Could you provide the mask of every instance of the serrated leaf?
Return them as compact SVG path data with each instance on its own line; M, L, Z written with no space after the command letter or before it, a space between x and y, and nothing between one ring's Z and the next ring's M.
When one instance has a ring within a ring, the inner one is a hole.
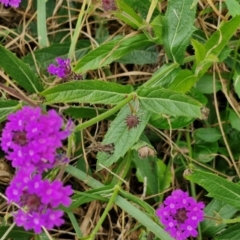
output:
M20 108L20 105L18 101L10 100L0 100L0 122L4 121L6 119L9 114L13 112L19 108Z
M167 54L169 58L175 62L182 64L185 54L186 49L188 45L192 34L195 29L194 26L195 17L196 9L196 5L192 8L192 0L185 0L179 1L173 0L169 0L164 22L163 23L163 43Z
M21 60L20 59L16 57L16 55L9 51L4 47L0 45L0 56L2 56L0 59L0 68L2 68L8 75L12 77L14 81L15 81L28 92L31 93L37 93L43 90L40 79L31 71L30 67Z
M140 108L137 113L138 118L139 116L140 123L134 128L128 129L126 124L126 120L127 116L131 114L130 106L126 105L121 110L118 114L114 121L111 123L110 127L107 132L102 143L107 144L113 143L115 149L113 154L111 155L104 153L99 152L97 156L98 162L97 160L98 169L102 168L98 165L101 164L105 166L105 167L109 167L119 159L124 156L127 152L139 138L145 127L149 119L150 115L148 111Z
M204 211L206 216L215 218L228 219L232 217L237 211L238 210L221 201L214 199L205 207ZM223 229L225 228L226 224L217 222L211 219L205 218L204 222L201 222L201 230L203 235L206 236L212 237Z
M233 183L218 176L217 175L202 171L195 169L197 170L193 170L191 174L187 175L185 175L185 178L196 183L201 186L209 192L208 196L224 202L237 209L240 210L240 186Z
M91 103L91 104L95 103L112 104L116 104L126 98L126 95L133 91L132 86L128 85L122 85L114 83L95 80L84 80L86 81L71 82L59 85L55 87L46 90L41 93L42 96L46 97L47 104L57 103L61 102L65 103L68 102Z
M156 87L152 88L142 88L137 91L138 98L141 105L144 109L157 113L162 114L166 114L172 116L185 116L190 117L201 118L201 114L200 110L202 105L197 101L190 97L183 94L165 89L160 89L159 87Z
M89 70L97 69L107 65L120 58L132 51L141 48L146 48L155 45L147 39L145 35L141 34L139 34L131 37L120 38L113 40L103 44L97 48L93 50L84 56L77 64L74 69L75 72L85 72Z

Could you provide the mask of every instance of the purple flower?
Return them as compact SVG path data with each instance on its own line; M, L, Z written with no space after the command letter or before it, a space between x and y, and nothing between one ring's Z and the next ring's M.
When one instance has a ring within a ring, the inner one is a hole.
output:
M203 209L205 205L201 202L197 202L194 198L188 196L188 193L179 189L174 191L173 191L171 196L167 197L163 204L156 210L156 214L160 219L161 223L165 226L165 230L170 233L171 236L177 240L184 240L191 236L195 238L198 234L197 229L199 222L203 221L204 213Z
M63 59L59 57L56 58L57 66L53 65L55 64L50 64L48 68L47 69L49 73L53 75L57 75L60 78L64 78L71 74L72 72L70 63L70 59Z
M7 8L7 6L15 7L15 8L19 7L21 0L0 0L0 3L4 4Z
M55 209L61 205L61 204L67 207L71 204L71 200L70 196L73 192L72 188L69 186L64 187L62 182L58 180L55 180L51 182L48 180L43 180L40 174L33 175L30 173L20 169L12 180L9 186L6 191L6 195L10 203L11 201L15 202L21 207L25 209L25 211L19 210L13 214L15 222L17 226L23 226L25 230L33 229L35 233L39 233L42 231L41 227L43 226L48 229L51 229L55 226L59 226L65 222L62 218L64 211Z
M59 116L55 110L51 110L46 114L42 114L40 107L34 108L24 106L23 109L16 112L8 116L8 121L3 130L1 140L1 147L7 154L6 158L12 161L12 166L17 168L21 167L26 168L40 172L40 173L47 169L53 168L55 164L60 165L58 155L56 152L57 148L62 147L62 140L66 139L70 133L70 129L61 130L63 123L63 119Z

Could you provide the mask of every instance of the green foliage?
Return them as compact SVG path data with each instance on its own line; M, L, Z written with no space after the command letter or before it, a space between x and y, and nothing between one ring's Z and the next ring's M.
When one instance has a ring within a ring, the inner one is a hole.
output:
M84 56L77 64L74 69L74 71L79 72L83 72L94 69L97 69L107 65L120 58L132 51L141 48L145 47L146 48L153 45L153 43L148 40L145 35L141 34L140 34L130 37L121 37L114 40L108 41L109 42L103 44L97 48L93 50Z
M36 93L42 90L42 84L40 80L30 69L28 65L27 65L18 58L17 58L15 54L14 54L2 46L0 44L0 55L5 57L0 58L0 67L8 74L12 77L14 81L15 81L28 92L31 93Z
M235 184L234 183L224 179L214 174L213 174L198 170L192 170L194 171L190 174L185 176L187 179L192 181L198 184L208 191L208 197L213 197L218 200L226 203L235 208L239 210L240 208L240 186ZM224 191L224 195L222 194Z
M4 121L5 119L6 121L7 116L11 113L18 109L19 107L20 109L20 103L19 105L18 101L10 100L0 100L0 122Z
M60 231L65 231L67 226L72 237L91 240L99 238L97 234L101 226L103 234L110 234L108 226L119 225L108 221L121 221L121 227L115 231L114 226L111 238L118 239L123 228L122 239L152 239L172 240L156 217L155 208L176 188L188 189L191 196L197 197L206 204L204 221L200 224L198 239L237 240L240 235L238 224L240 207L240 192L238 163L240 158L240 116L239 112L240 84L240 65L239 42L240 9L239 0L226 1L222 3L211 1L205 7L194 0L145 1L133 0L116 0L116 9L105 11L98 0L97 5L90 1L64 1L60 6L53 1L41 1L30 4L28 0L23 0L20 10L13 11L15 21L23 16L19 23L7 21L1 33L0 58L1 81L0 120L3 128L8 115L25 105L40 106L43 110L55 108L64 119L73 119L75 126L72 134L59 152L67 155L71 160L69 165L61 169L69 175L65 178L74 188L73 203L68 207L59 207L66 212L66 223ZM70 73L63 79L54 78L47 71L48 64L56 64L55 57L71 58ZM7 234L10 239L48 239L47 232L34 237L31 233L15 227ZM83 216L87 215L91 224L88 234L84 229L79 214ZM4 225L8 215L2 214L3 224L0 229L1 237L10 227ZM53 178L60 169L56 168L45 177ZM92 207L96 207L93 218L91 215ZM126 214L131 221L124 223ZM59 230L59 238L64 238ZM77 74L83 74L81 80Z
M88 81L73 82L62 84L58 86L48 89L41 93L42 96L46 97L46 103L71 102L76 102L91 103L116 104L125 99L126 95L132 92L132 86L124 86L117 84L109 82L103 82L95 80L86 80Z
M195 18L196 10L196 6L192 8L192 0L184 0L180 1L170 0L168 3L167 11L165 15L165 19L163 23L163 42L168 58L182 65L184 58L185 52L190 40L192 34L195 29L193 25Z

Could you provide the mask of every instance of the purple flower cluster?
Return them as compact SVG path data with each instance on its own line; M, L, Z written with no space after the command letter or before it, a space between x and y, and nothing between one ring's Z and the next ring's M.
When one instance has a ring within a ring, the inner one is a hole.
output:
M197 229L199 222L203 221L204 213L203 209L205 205L201 202L198 202L193 198L189 196L187 192L183 192L183 191L179 189L174 191L173 191L171 196L167 197L163 204L156 210L156 214L160 219L161 223L165 226L165 230L170 233L171 236L177 240L184 240L191 236L195 238L198 234Z
M55 64L50 64L48 68L47 69L50 74L58 76L60 78L64 78L71 74L72 72L70 63L70 59L63 59L59 57L56 58L57 66L53 65Z
M62 140L66 139L70 132L68 129L63 131L61 129L63 122L62 118L57 113L55 110L50 110L47 115L42 114L40 108L36 108L24 107L23 109L16 112L16 113L8 115L8 122L3 130L1 144L2 148L7 154L6 158L12 161L12 166L17 168L21 167L30 168L35 168L38 172L42 172L45 170L53 168L56 164L56 149L62 147Z
M0 0L0 3L4 4L7 8L7 6L15 7L15 8L19 7L21 0Z
M70 196L73 192L70 186L64 187L62 182L58 180L51 181L42 179L43 172L61 164L67 163L68 159L62 154L57 154L57 148L62 147L62 140L66 139L69 134L72 126L70 121L65 130L61 130L63 123L62 119L55 110L51 110L46 114L42 114L41 109L37 108L23 107L23 109L9 115L7 124L3 130L1 140L1 147L7 154L6 158L12 161L12 166L16 167L16 174L6 191L6 195L9 201L17 203L22 208L13 214L17 226L22 226L27 230L33 229L36 233L40 233L43 225L46 229L51 229L55 226L59 226L64 222L62 218L64 212L56 208L60 205L69 206L71 202Z
M68 207L71 203L71 198L69 197L72 193L72 190L70 186L64 187L62 182L58 180L55 180L51 182L48 180L43 180L41 174L32 174L22 170L19 170L16 176L14 177L6 191L6 194L9 200L13 201L21 207L25 207L26 211L20 210L13 214L17 226L23 226L27 230L33 229L37 233L41 233L41 225L48 229L52 229L55 226L59 226L64 222L62 218L63 214L63 211L55 209L61 204Z

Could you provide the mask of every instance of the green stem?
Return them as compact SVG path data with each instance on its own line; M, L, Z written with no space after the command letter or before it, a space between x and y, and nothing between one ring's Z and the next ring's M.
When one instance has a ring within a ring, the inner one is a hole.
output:
M40 47L45 47L49 46L49 43L47 35L46 17L46 1L44 0L38 0L37 3L37 25L38 39Z
M94 240L95 238L95 236L99 230L102 224L107 216L108 213L111 209L118 194L119 190L119 186L117 184L114 188L113 194L112 195L103 213L96 226L93 230L90 236L90 239Z
M114 107L106 112L103 113L77 126L76 125L75 132L77 132L90 126L95 124L100 121L103 120L108 117L112 115L119 110L129 102L133 99L134 95L134 93L132 93L128 95L127 98L122 101Z
M191 142L190 131L187 131L186 134L186 138L189 152L188 156L189 154L190 159L192 159L192 146ZM196 194L195 183L191 181L190 180L190 184L191 192L192 196L196 199ZM199 234L197 239L200 239L198 240L202 239L201 232L201 228L199 224L198 229ZM190 130L190 127L187 128Z
M85 12L85 7L87 4L88 1L89 3L88 7L89 5L90 7L91 1L87 0L84 0L78 17L77 23L75 28L73 37L72 38L70 47L68 55L68 58L72 59L73 55L74 55L75 47L81 31L82 30L83 20L82 22L83 18L83 17L85 13L87 10Z
M158 0L152 0L151 3L148 13L146 20L147 23L149 23L152 17L154 11L158 3Z

